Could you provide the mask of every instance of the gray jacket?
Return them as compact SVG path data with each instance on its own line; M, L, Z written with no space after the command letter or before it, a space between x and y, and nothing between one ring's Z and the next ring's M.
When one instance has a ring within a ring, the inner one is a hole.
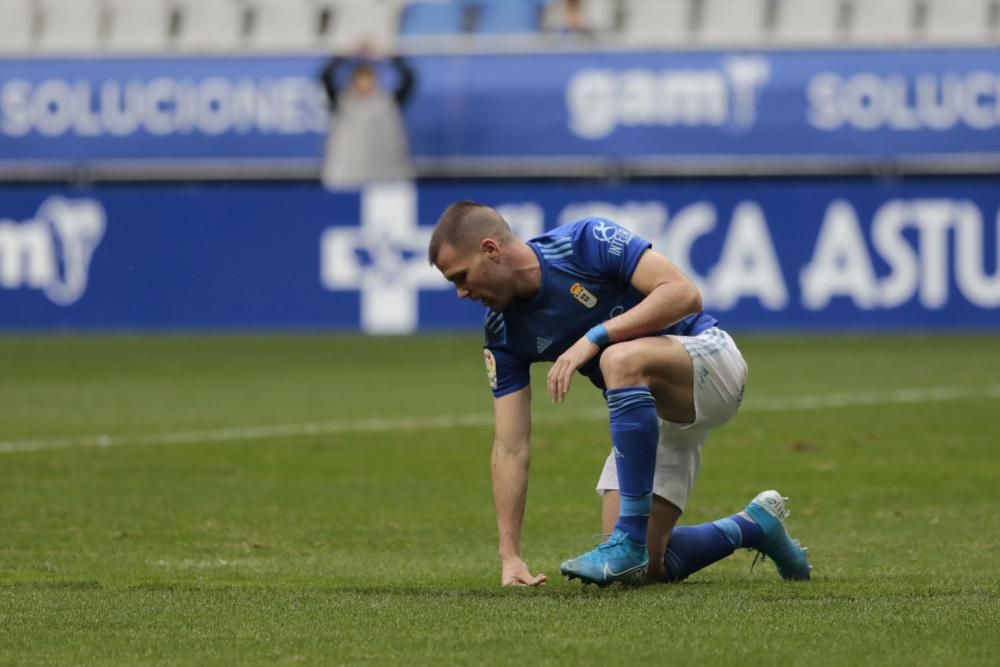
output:
M323 71L323 81L332 109L330 127L327 138L321 179L327 188L355 188L371 181L408 179L414 177L405 126L401 110L408 100L413 86L413 72L400 57L390 61L398 72L399 85L393 94L380 89L367 96L338 91L336 77L344 62L343 58L334 58Z

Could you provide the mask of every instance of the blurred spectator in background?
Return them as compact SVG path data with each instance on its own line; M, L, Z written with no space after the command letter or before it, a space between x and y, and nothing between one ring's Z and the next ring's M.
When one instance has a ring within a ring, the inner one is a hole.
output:
M547 6L543 20L543 26L546 31L565 35L587 37L594 37L596 33L588 26L582 5L582 0L555 0Z
M379 60L370 45L363 45L355 58L333 57L324 68L321 77L331 108L331 122L326 144L322 176L323 184L328 188L354 188L371 181L409 179L413 174L402 111L412 94L415 78L413 70L401 56ZM395 71L395 91L384 89L379 79L380 66L388 63ZM341 79L344 71L350 69L347 85Z

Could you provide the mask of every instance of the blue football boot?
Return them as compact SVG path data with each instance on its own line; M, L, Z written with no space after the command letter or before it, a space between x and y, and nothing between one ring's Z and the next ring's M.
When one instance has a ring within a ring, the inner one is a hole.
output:
M631 541L623 531L616 529L611 534L608 540L590 551L576 558L565 561L560 567L561 573L570 579L579 578L585 583L593 583L599 586L606 586L619 581L626 585L641 585L646 583L649 558L646 545L639 545Z
M798 541L790 538L786 532L784 521L790 513L785 506L786 499L773 489L759 493L748 505L744 511L761 527L763 534L758 550L763 556L769 558L774 562L781 577L786 580L809 580L811 567L808 562L805 548L801 547Z

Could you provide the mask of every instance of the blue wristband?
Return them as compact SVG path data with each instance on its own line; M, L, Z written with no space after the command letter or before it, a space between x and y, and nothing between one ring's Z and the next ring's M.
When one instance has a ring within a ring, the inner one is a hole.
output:
M610 342L608 331L603 324L598 324L589 330L586 334L586 338L600 348L606 347Z

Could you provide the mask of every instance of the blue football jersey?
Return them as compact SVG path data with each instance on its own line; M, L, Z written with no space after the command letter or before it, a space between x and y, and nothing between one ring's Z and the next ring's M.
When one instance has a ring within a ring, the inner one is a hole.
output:
M484 352L490 385L495 397L500 397L529 385L529 365L537 361L554 361L591 328L633 307L645 297L630 285L630 281L641 256L652 245L625 228L603 218L587 218L574 223L558 227L526 242L537 255L541 268L541 288L532 299L516 299L502 312L487 312L484 325L486 338ZM658 333L693 336L717 324L717 319L705 313L697 313L678 322ZM579 370L598 387L605 389L598 362L596 358Z

